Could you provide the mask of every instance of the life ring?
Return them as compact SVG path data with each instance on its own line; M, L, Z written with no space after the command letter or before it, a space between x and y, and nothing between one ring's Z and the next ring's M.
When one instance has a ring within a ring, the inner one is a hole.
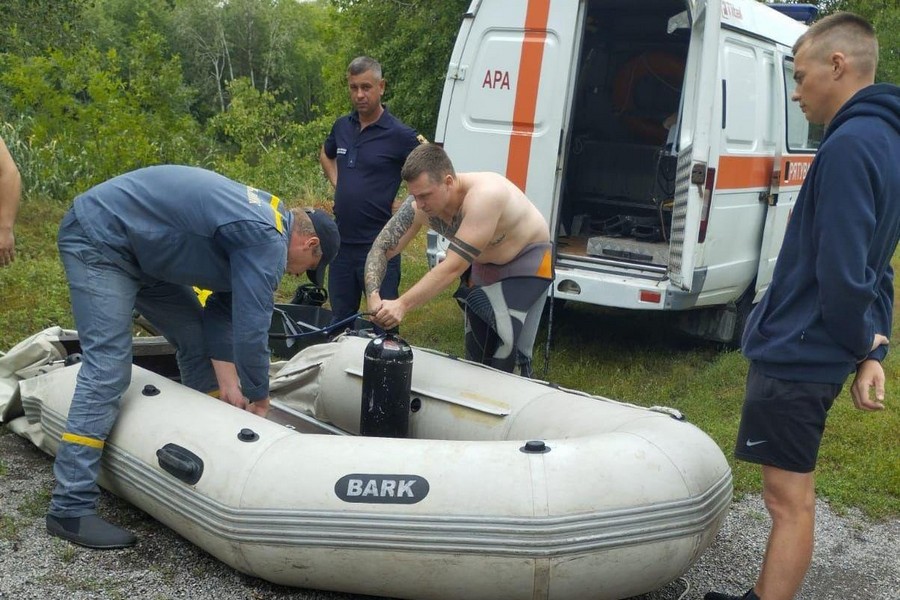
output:
M677 110L677 98L680 94L685 68L684 58L669 53L657 51L649 51L637 55L625 62L618 70L614 79L612 94L613 105L626 128L644 141L660 145L665 142L667 135L663 122L668 116ZM670 90L675 98L674 106L668 106L666 94L659 94L660 90Z

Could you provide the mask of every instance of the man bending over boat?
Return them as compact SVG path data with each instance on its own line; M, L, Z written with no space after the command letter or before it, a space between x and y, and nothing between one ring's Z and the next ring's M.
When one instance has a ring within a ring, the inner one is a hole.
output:
M547 290L552 280L552 252L548 223L523 192L503 176L490 172L455 173L452 163L443 149L435 144L423 144L410 153L401 172L410 195L375 240L366 262L365 279L368 307L375 323L384 328L398 327L407 312L427 302L461 277L461 284L455 295L465 313L466 358L512 373L518 365L522 375L531 376L532 349ZM378 292L389 259L401 252L424 224L450 240L449 250L445 259L396 300L382 300Z
M120 399L131 381L132 315L135 308L175 346L182 384L263 416L268 412L268 332L274 305L274 293L285 271L297 276L306 271L315 281L340 247L335 221L322 212L286 208L277 197L203 169L168 165L140 169L99 184L76 198L59 229L58 246L69 284L72 308L82 348L82 361L67 421L54 464L56 483L46 521L48 533L91 548L118 548L135 544L135 535L95 515L99 492L97 478L104 443L119 413ZM203 308L192 288L193 284L212 291Z

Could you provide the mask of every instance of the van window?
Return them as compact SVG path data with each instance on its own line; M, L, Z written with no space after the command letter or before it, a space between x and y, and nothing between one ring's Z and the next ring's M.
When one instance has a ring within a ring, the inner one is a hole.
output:
M824 127L820 124L813 125L808 122L798 104L790 99L795 86L793 78L794 72L794 64L792 59L786 57L783 67L786 92L785 96L786 106L786 124L787 148L789 152L807 152L814 151L818 148L824 133Z
M724 81L728 83L725 92L725 151L730 152L772 152L775 146L774 108L776 100L774 91L777 87L777 70L773 51L762 47L754 40L746 40L728 35L724 40L722 69Z

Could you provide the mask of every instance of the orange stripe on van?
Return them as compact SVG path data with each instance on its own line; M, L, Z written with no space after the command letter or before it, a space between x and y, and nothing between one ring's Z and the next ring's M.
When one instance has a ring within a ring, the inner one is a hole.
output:
M524 191L526 187L539 83L549 15L550 0L529 0L525 20L525 33L522 45L519 70L516 86L516 94L511 135L508 154L506 177Z
M716 189L723 190L753 188L770 188L774 161L774 156L746 156L724 155L720 157L716 178ZM812 154L794 154L781 158L779 186L796 186L802 184L814 157Z
M762 187L766 188L770 187L772 173L774 162L774 156L732 156L722 155L719 160L719 164L716 175L716 189L737 189Z

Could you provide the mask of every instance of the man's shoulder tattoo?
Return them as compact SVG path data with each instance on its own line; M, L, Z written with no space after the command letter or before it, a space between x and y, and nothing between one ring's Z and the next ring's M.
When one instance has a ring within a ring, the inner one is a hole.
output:
M429 225L431 228L445 237L449 238L455 235L461 225L462 219L461 211L453 215L449 224L438 217L429 217Z

